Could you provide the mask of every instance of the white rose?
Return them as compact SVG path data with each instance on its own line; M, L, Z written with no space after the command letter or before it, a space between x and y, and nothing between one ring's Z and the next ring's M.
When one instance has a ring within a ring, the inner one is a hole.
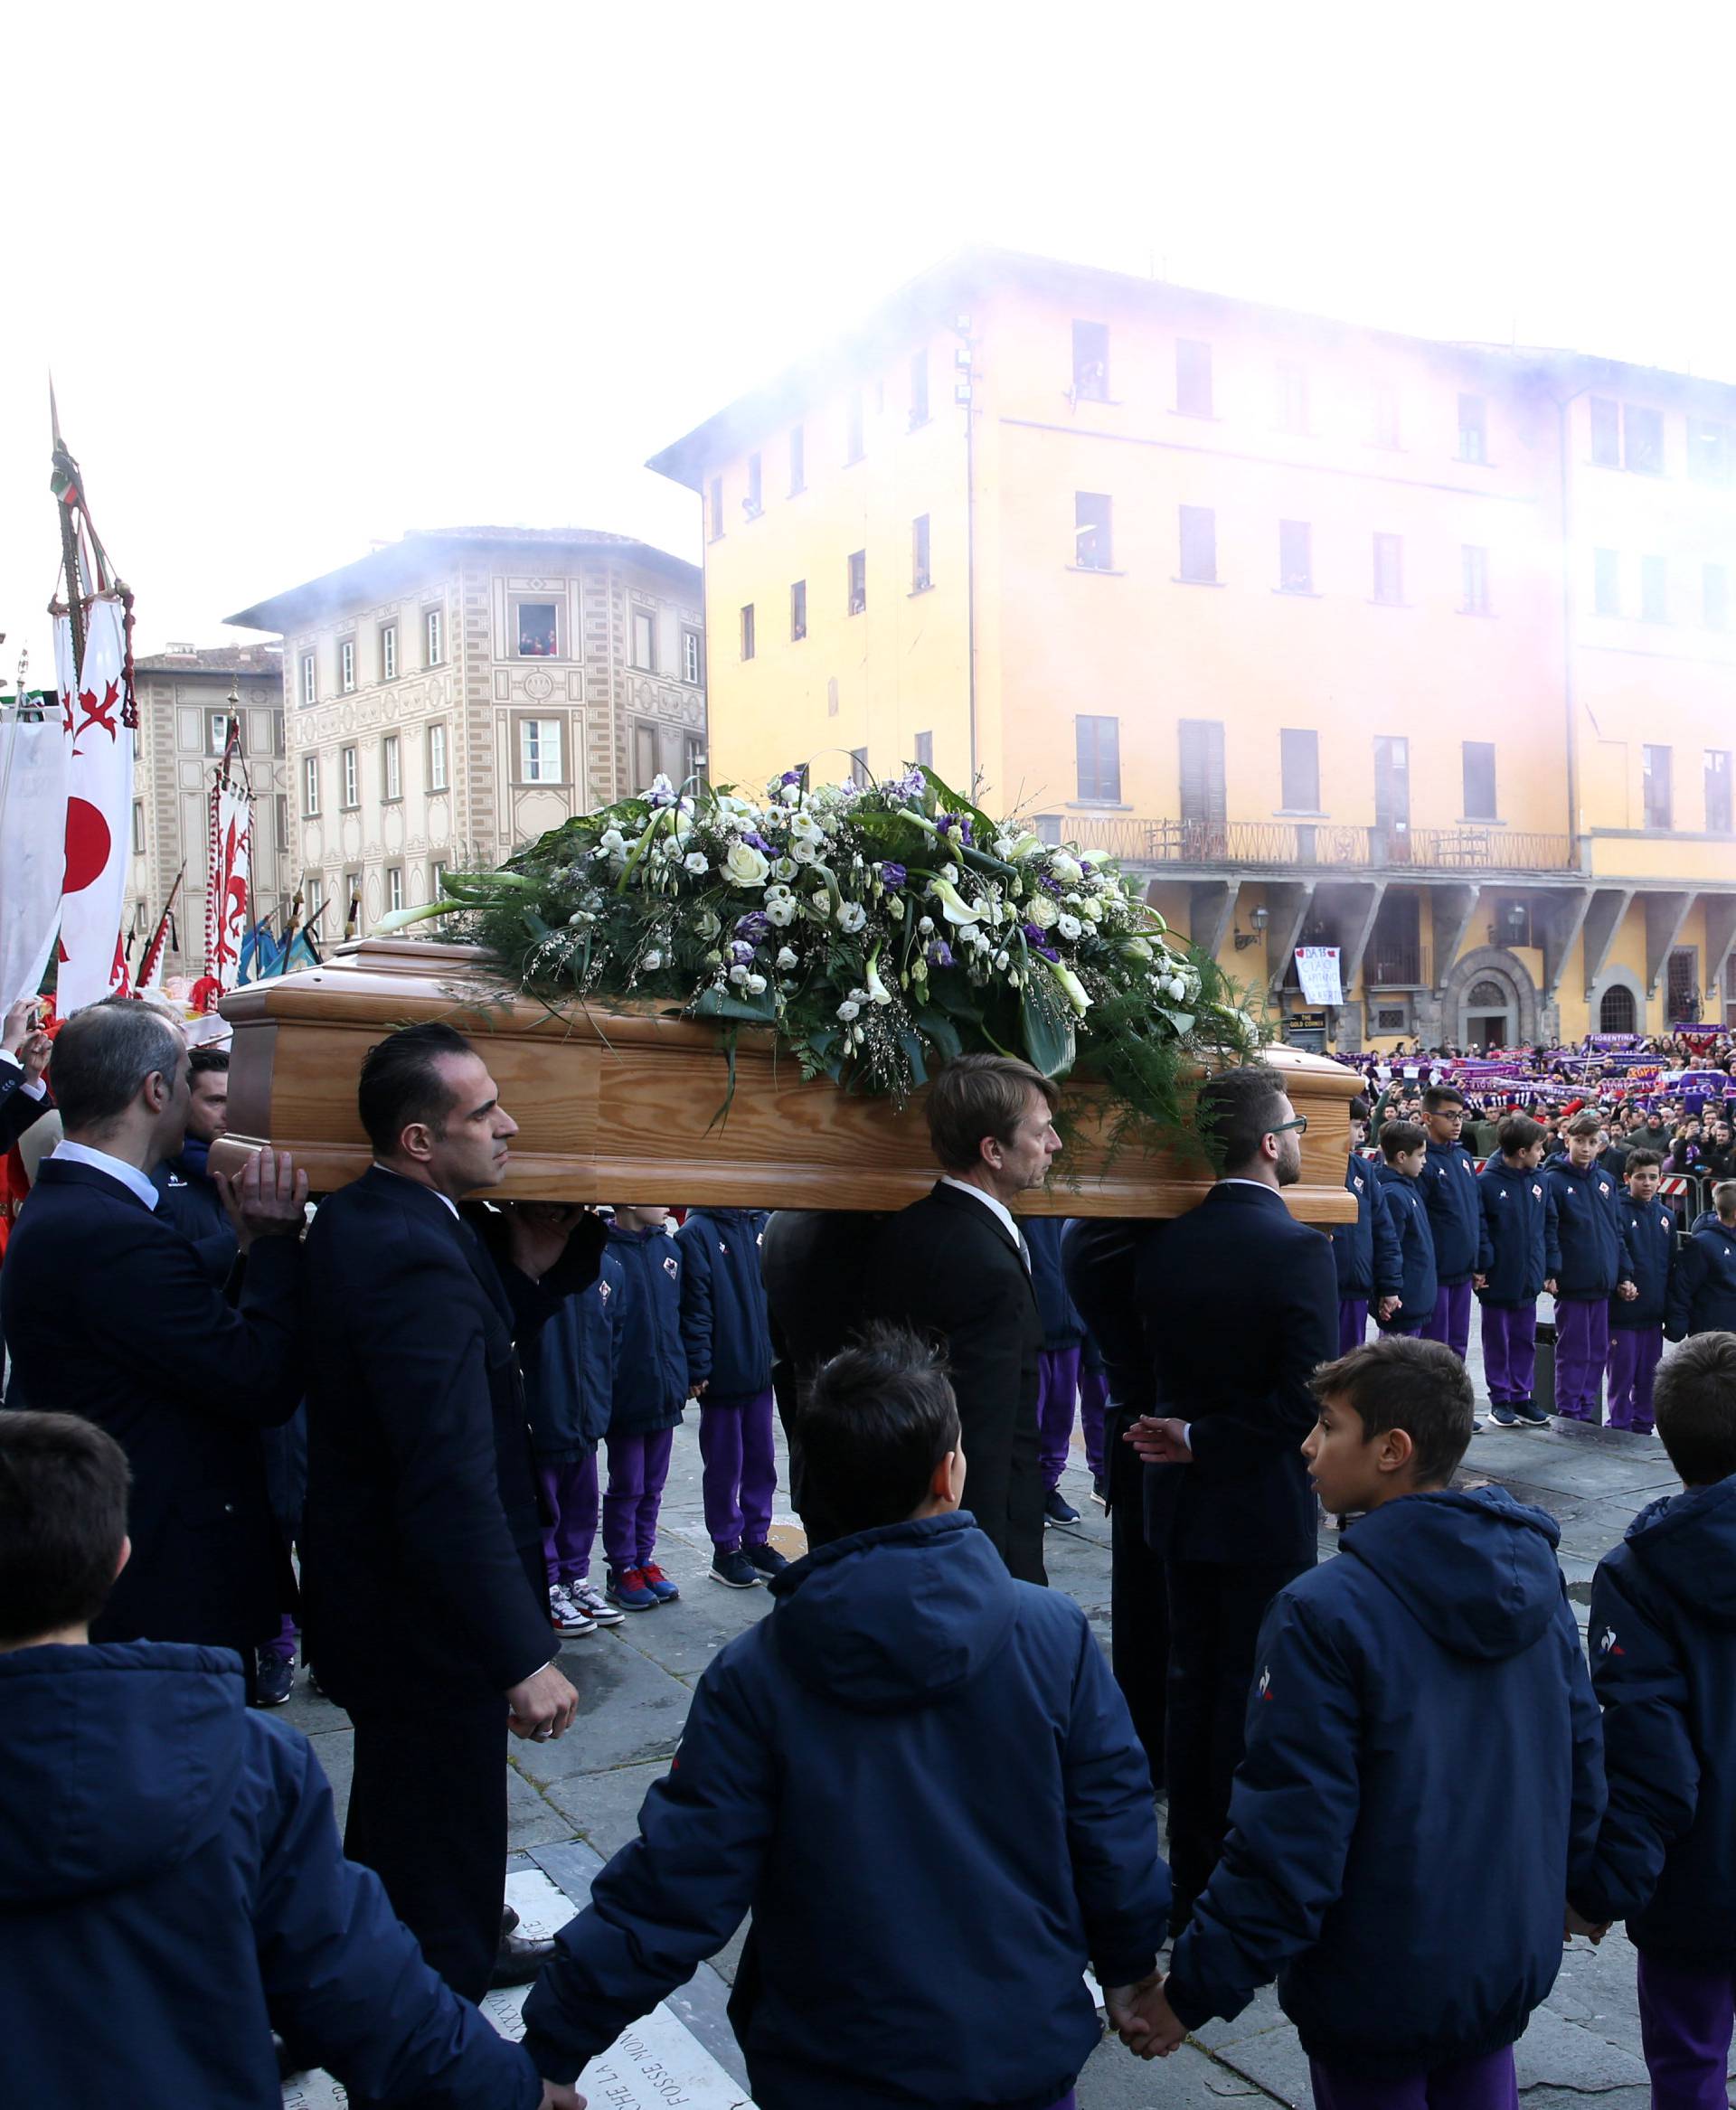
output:
M663 966L663 956L660 950L654 948L646 951L643 956L642 965L645 971L656 971Z
M1057 918L1056 928L1061 937L1067 941L1075 941L1082 936L1083 926L1078 918L1062 912Z
M1094 924L1100 921L1104 912L1102 900L1095 896L1087 896L1079 903L1081 916Z
M761 886L769 877L769 862L758 849L744 841L737 840L731 843L722 862L722 872L727 881L738 887L749 888Z
M798 906L794 898L786 892L776 899L767 898L764 913L775 928L785 928L795 920L798 911Z
M1045 931L1054 927L1060 918L1061 911L1053 900L1040 891L1026 906L1024 913L1026 920Z
M859 1015L860 1005L853 1000L845 1000L837 1006L836 1015L839 1020L847 1022L854 1020Z
M745 984L749 978L750 971L746 966L738 964L729 968L729 979L738 985Z
M787 946L780 948L776 959L776 966L780 971L787 972L795 968L798 964L797 955Z
M766 977L759 974L750 972L747 975L744 985L749 994L757 995L763 993L767 986Z
M700 852L693 852L687 854L683 860L684 870L695 875L703 875L709 869L709 860Z
M866 910L859 902L845 902L839 909L836 918L839 928L845 933L853 935L861 931L866 925L868 918Z

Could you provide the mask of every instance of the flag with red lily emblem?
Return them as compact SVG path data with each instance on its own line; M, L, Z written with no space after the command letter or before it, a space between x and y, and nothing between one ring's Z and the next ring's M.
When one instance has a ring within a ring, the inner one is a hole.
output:
M231 716L223 755L216 770L208 798L208 881L205 931L205 974L201 984L203 1009L213 1010L222 995L236 986L248 914L252 816L251 789L241 751L238 721Z
M129 852L136 715L128 664L124 608L118 596L100 593L89 603L83 665L73 682L71 622L66 615L56 617L56 656L64 734L69 746L66 847L56 1004L62 1016L112 994L127 994L129 984L123 938L123 906Z

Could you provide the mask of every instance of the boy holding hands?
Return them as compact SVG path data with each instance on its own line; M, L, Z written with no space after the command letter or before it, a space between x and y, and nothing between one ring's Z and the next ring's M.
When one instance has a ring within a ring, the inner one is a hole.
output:
M1653 1385L1662 1350L1676 1254L1676 1227L1673 1213L1657 1200L1662 1162L1656 1152L1636 1146L1627 1155L1625 1215L1636 1295L1611 1298L1609 1312L1610 1336L1608 1372L1608 1422L1610 1427L1650 1434L1653 1429Z
M1544 1173L1547 1277L1544 1286L1556 1299L1557 1345L1554 1413L1561 1418L1588 1422L1595 1418L1600 1379L1609 1353L1609 1305L1612 1295L1629 1302L1637 1296L1626 1216L1615 1182L1598 1163L1602 1122L1596 1111L1582 1110L1563 1124L1566 1161L1548 1165Z
M1514 1113L1502 1119L1497 1134L1500 1154L1486 1163L1477 1181L1482 1222L1478 1272L1483 1355L1494 1420L1503 1427L1547 1425L1548 1414L1533 1401L1537 1298L1545 1282L1545 1192L1540 1169L1547 1142L1547 1131L1530 1116Z

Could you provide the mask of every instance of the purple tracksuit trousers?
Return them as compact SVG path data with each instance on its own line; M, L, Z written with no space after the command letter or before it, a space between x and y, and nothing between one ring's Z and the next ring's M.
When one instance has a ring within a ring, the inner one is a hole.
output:
M1341 1299L1338 1304L1338 1354L1342 1357L1364 1343L1371 1301L1367 1297Z
M703 1510L707 1530L718 1551L735 1551L743 1544L764 1546L770 1525L776 1486L773 1393L770 1389L748 1399L701 1399L699 1440L703 1464Z
M1641 1953L1638 1959L1637 1982L1643 2053L1652 2081L1654 2110L1723 2110L1727 2100L1725 2077L1736 2011L1736 1980L1728 1970L1701 1970L1669 1964Z
M1066 1348L1040 1351L1038 1406L1039 1456L1045 1489L1052 1491L1057 1486L1067 1461L1078 1399L1081 1347L1077 1342Z
M1557 1332L1554 1414L1580 1421L1593 1422L1597 1419L1600 1382L1609 1352L1609 1305L1607 1298L1556 1300Z
M1486 1303L1481 1305L1480 1329L1486 1384L1491 1403L1497 1406L1529 1402L1533 1398L1535 1361L1536 1308L1534 1302L1518 1306L1501 1306Z
M553 1521L546 1528L542 1539L549 1585L586 1582L599 1521L599 1482L595 1453L578 1460L539 1464L538 1477L542 1495Z
M615 1574L646 1566L654 1558L661 1496L669 1469L675 1432L672 1427L651 1434L611 1435L606 1437L609 1468L608 1487L601 1505L604 1550L610 1568Z
M1650 1434L1653 1428L1653 1385L1664 1345L1661 1325L1644 1328L1610 1327L1608 1369L1608 1426Z
M1317 2060L1310 2059L1310 2075L1316 2110L1519 2110L1513 2049L1508 2048L1495 2053L1411 2075L1397 2080L1369 2078L1344 2074Z
M1421 1338L1446 1343L1464 1361L1467 1349L1473 1294L1471 1282L1467 1279L1462 1283L1439 1286L1433 1314L1422 1324Z

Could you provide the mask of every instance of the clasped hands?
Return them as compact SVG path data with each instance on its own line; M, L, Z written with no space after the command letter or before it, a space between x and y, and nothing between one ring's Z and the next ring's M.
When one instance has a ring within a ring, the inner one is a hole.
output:
M1123 2044L1137 2056L1146 2058L1165 2057L1182 2043L1187 2032L1167 2002L1165 1973L1156 1971L1134 1984L1104 1988L1104 2002L1109 2022Z

